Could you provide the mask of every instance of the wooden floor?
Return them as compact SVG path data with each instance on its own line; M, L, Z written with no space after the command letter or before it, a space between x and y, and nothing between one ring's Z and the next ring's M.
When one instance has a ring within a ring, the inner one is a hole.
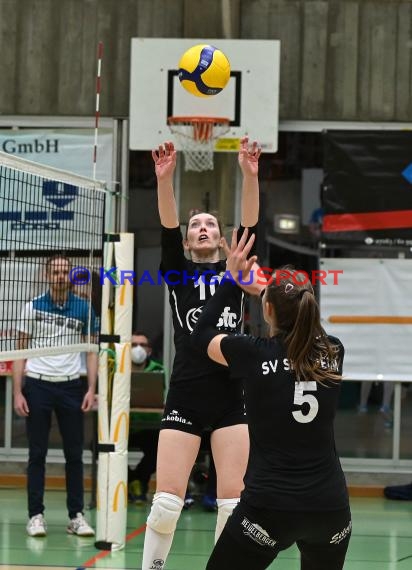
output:
M26 535L26 494L24 490L1 489L0 494L0 570L32 570L39 567L43 570L91 568L140 570L146 517L149 507L130 506L128 516L128 539L124 551L112 553L96 550L93 538L81 538L66 534L65 529L66 524L65 493L61 491L47 491L46 496L48 535L43 538L31 538ZM353 533L344 570L410 570L412 566L412 502L389 501L382 498L351 498L353 517ZM213 545L215 514L205 512L196 504L191 510L183 512L178 527L166 570L200 570L204 568ZM300 568L297 549L293 547L281 553L270 568L274 570L296 570ZM90 521L94 524L94 510L86 513Z

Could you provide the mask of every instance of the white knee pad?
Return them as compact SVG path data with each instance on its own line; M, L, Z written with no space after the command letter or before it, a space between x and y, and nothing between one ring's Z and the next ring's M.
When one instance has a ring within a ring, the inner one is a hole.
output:
M217 499L218 512L216 525L215 536L215 543L216 543L228 519L237 505L240 499L238 498L233 498L231 499Z
M163 492L159 492L154 495L153 501L150 513L147 520L147 525L156 532L163 534L169 534L174 532L183 506L184 502L181 498L175 495Z
M235 507L236 507L240 500L240 498L233 498L229 499L217 499L218 513L222 515L222 516L226 516L226 519L231 515Z

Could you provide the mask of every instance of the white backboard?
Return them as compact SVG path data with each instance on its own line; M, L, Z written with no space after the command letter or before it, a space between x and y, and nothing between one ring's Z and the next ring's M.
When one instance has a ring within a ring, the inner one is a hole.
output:
M230 121L230 129L223 139L215 141L215 151L237 151L239 139L245 135L260 142L264 152L277 152L279 81L280 41L274 40L184 39L133 38L131 52L130 115L130 150L151 150L166 140L175 140L167 124L167 117L172 116L189 116L228 117ZM229 59L231 66L231 78L225 89L217 95L206 98L197 97L190 94L181 86L178 77L178 62L187 49L198 44L210 44L222 50Z

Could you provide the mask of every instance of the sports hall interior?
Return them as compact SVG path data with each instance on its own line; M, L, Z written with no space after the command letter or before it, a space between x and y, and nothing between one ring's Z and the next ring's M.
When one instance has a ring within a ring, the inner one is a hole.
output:
M349 145L356 135L368 149L368 139L388 134L401 154L411 144L410 119L412 112L412 0L207 0L85 0L26 0L19 2L0 0L0 43L5 63L0 89L0 135L3 141L20 132L88 132L92 140L95 123L96 46L100 40L104 46L100 102L101 129L112 138L112 179L118 182L113 216L116 230L135 234L135 272L157 272L160 254L160 231L155 197L156 183L150 149L136 150L129 149L131 38L193 38L195 42L224 39L280 41L278 152L262 154L259 173L261 209L258 248L260 261L272 269L288 262L309 272L332 259L364 260L370 263L411 262L412 250L405 242L368 246L350 236L343 241L318 238L311 230L310 215L322 205L321 191L325 170L332 167L334 141ZM360 411L362 379L350 378L343 385L335 427L336 442L349 487L353 517L353 533L345 566L346 570L402 570L410 567L412 556L412 502L386 500L382 492L385 486L412 482L412 375L395 381L390 413L381 413L383 383L375 377L364 412ZM1 368L0 387L0 570L75 568L140 569L148 505L128 505L126 544L119 552L96 550L93 540L65 534L64 465L58 428L54 421L49 442L46 501L49 532L43 540L26 536L26 477L27 447L24 420L13 414L10 369ZM182 222L193 207L218 212L228 233L238 223L236 205L239 182L236 153L220 153L214 155L214 170L197 173L179 169L179 202ZM203 512L199 502L181 515L167 570L203 569L213 545L215 514ZM165 325L164 287L136 286L132 324L155 340L158 357L169 363L172 357L170 322ZM95 523L95 416L86 416L85 474L87 517ZM255 334L263 334L265 327L257 303L248 304L246 328ZM294 547L283 552L270 568L298 570L298 551ZM139 450L129 450L130 464L139 460ZM406 199L405 209L412 210L412 194ZM0 259L10 257L10 252L0 251ZM259 140L259 132L251 132L249 137ZM201 494L202 486L194 486L195 493ZM404 316L412 316L409 303ZM42 155L30 159L42 162ZM321 304L322 287L317 290ZM411 239L410 227L404 234Z

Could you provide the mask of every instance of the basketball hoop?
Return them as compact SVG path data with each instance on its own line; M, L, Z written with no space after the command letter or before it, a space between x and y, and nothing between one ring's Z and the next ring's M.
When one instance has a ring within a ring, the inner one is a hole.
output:
M185 170L198 171L213 170L214 141L229 131L230 127L230 122L229 118L215 117L189 116L174 116L168 118L168 123L171 131L175 134L183 152L185 159Z

